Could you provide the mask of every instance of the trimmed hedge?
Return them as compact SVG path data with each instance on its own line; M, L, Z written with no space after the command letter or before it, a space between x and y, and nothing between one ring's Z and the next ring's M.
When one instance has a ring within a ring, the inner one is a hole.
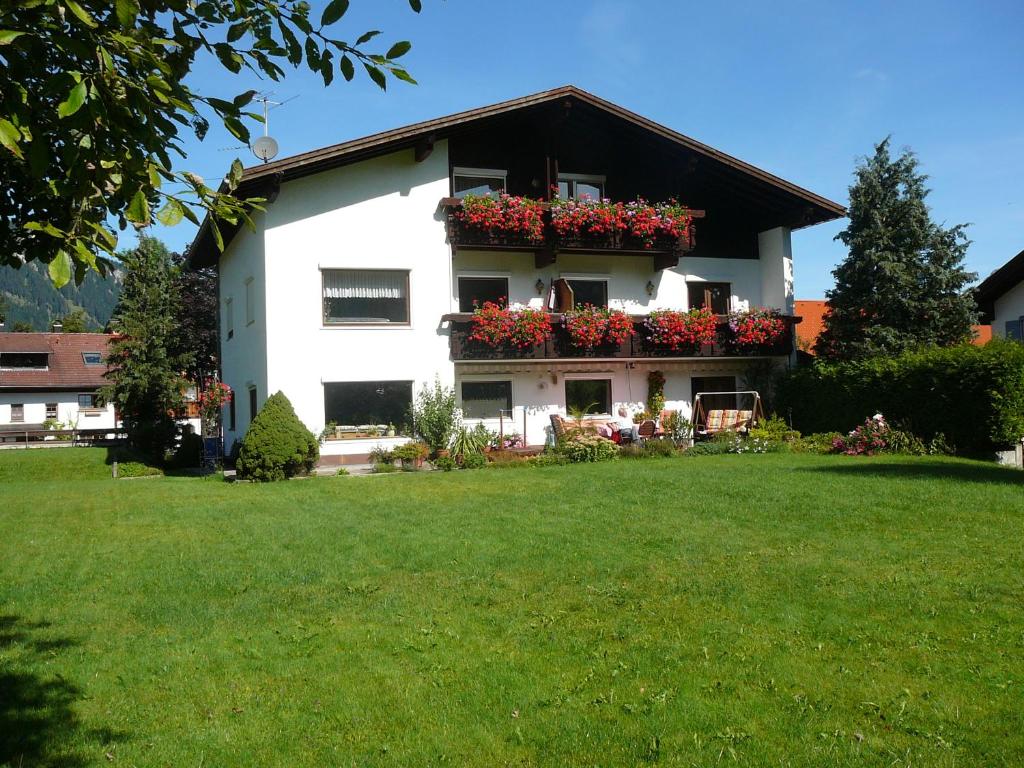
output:
M319 458L319 446L315 437L297 417L288 398L280 390L267 400L250 425L243 439L236 464L237 474L241 478L259 481L275 481L312 472Z
M940 432L959 453L980 454L1004 448L1024 437L1024 344L995 340L983 346L966 345L909 352L895 357L879 357L837 364L818 364L790 372L779 381L776 396L777 411L783 415L792 414L793 427L806 434L834 431L845 433L862 423L865 418L881 411L890 423L929 442Z

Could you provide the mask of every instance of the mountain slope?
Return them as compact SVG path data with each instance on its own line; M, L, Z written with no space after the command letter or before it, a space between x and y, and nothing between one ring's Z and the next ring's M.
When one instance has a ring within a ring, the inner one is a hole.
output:
M91 271L80 286L75 286L73 282L58 290L52 284L43 265L31 261L18 269L0 266L0 303L6 305L6 327L8 331L18 322L27 322L37 331L45 331L55 321L77 307L84 309L87 316L87 325L91 328L104 329L116 305L121 286L119 277L116 273L104 279Z

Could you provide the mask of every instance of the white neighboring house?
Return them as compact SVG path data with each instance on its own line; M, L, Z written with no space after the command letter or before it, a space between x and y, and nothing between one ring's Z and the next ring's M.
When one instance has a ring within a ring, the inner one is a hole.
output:
M574 87L565 87L335 145L246 169L238 193L267 198L266 210L254 216L255 232L243 227L221 228L227 248L220 254L207 220L189 250L193 265L218 265L223 379L236 393L224 419L227 447L240 438L268 394L283 390L306 425L317 434L329 421L348 426L350 439L326 441L321 451L326 461L351 461L386 440L374 435L359 438L354 427L402 422L416 391L436 378L455 389L467 419L523 433L527 444L544 444L550 431L550 416L596 401L599 412L613 413L620 404L642 410L650 371L664 373L666 406L689 413L694 392L736 390L751 359L718 345L675 357L651 350L640 335L619 349L584 357L561 344L561 311L587 302L628 311L642 332L642 317L654 309L707 305L719 314L752 306L775 307L790 317L785 343L759 357L785 364L793 352L793 264L790 230L842 217L844 207ZM623 201L677 199L705 215L696 221L696 242L665 250L629 250L611 243L535 244L471 237L451 215L467 192L546 198L553 187L565 198L587 195ZM556 329L554 342L527 354L482 353L466 340L474 301L500 300L549 310Z
M0 332L0 436L5 431L42 429L43 423L53 419L67 429L112 429L117 426L113 405L99 406L97 395L100 388L109 382L105 379L107 347L112 335L99 333L22 333Z
M981 282L975 290L975 296L982 315L982 322L991 322L993 336L999 336L1024 342L1024 250L1015 256Z

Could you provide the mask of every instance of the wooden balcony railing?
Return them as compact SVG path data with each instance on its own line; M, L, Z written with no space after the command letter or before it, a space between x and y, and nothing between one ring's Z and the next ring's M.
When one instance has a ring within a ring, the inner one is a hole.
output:
M634 316L634 336L620 344L606 344L590 349L575 346L563 324L561 313L551 313L552 334L544 343L526 348L510 347L496 347L471 339L472 321L470 312L445 315L442 319L450 324L450 352L452 361L593 359L716 358L789 355L793 349L794 327L802 318L785 315L786 329L778 344L739 348L729 342L728 322L724 319L720 321L715 342L688 349L669 349L649 342L643 316Z
M454 248L469 248L478 250L534 252L537 268L556 262L558 252L587 253L603 252L629 256L653 256L656 269L661 270L676 265L683 254L693 249L695 245L694 226L690 226L688 236L681 238L660 238L648 246L637 237L622 233L571 239L563 238L551 227L546 214L544 230L541 239L531 238L519 233L489 233L464 224L454 213L463 205L459 198L443 198L440 204L446 215L447 230L449 242ZM690 214L694 219L703 218L706 212L694 209ZM546 203L541 206L547 208Z

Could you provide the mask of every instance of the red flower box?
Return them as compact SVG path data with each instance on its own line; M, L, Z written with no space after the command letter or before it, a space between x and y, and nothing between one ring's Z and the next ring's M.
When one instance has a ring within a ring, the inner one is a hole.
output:
M710 344L715 340L717 327L717 318L707 307L686 312L673 310L658 310L650 314L645 323L648 333L647 339L654 345L673 350L698 349L705 344Z

